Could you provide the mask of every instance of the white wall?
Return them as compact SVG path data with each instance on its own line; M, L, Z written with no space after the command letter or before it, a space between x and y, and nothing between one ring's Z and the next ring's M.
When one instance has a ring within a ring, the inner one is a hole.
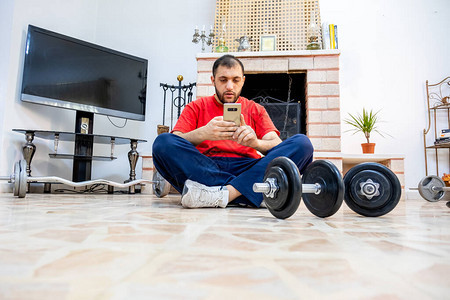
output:
M149 72L147 102L147 118L145 122L129 121L125 129L117 129L103 116L95 116L94 133L136 137L150 142L138 145L138 151L144 154L151 153L151 145L156 135L156 125L162 123L162 90L158 83L177 84L176 78L180 73L185 77L184 83L196 81L196 53L201 51L201 45L191 43L194 26L212 25L214 19L215 1L209 0L184 1L180 0L164 1L126 0L69 0L63 1L41 0L3 0L0 7L0 83L5 82L4 88L0 85L0 176L12 173L13 163L22 157L21 151L24 141L23 135L11 132L11 128L37 128L47 130L73 130L75 113L71 111L36 105L21 102L19 96L23 59L23 50L27 25L31 24L145 58L149 59ZM377 143L376 153L397 153L406 155L406 187L414 187L424 174L422 131L426 124L425 113L425 80L436 82L447 76L450 64L448 30L450 23L450 6L447 0L399 0L395 1L321 0L321 20L338 24L341 54L340 63L341 103L342 118L349 112L355 112L363 108L382 109L380 114L384 121L380 129L394 136L385 138L374 135L372 140ZM70 160L49 159L48 154L53 149L53 141L34 139L38 149L32 163L33 175L55 175L70 179L72 164ZM128 145L116 146L117 161L109 162L94 162L93 177L120 181L127 178L129 168L126 154L129 150ZM343 132L342 149L348 153L360 153L360 145L364 137ZM73 152L73 145L60 142L60 152ZM108 153L108 147L95 147L94 154ZM0 191L7 191L8 185L0 181ZM118 125L124 124L122 119L111 118ZM166 115L166 124L171 120Z
M341 51L340 66L341 118L346 118L348 112L353 113L361 111L363 107L381 111L380 116L384 122L380 126L381 130L393 136L384 138L374 133L370 141L376 143L376 153L392 153L405 155L406 188L415 187L425 174L422 131L427 126L426 115L426 96L425 85L426 79L435 84L450 74L450 39L448 38L450 25L450 2L446 0L398 0L394 1L388 0L365 1L355 0L320 0L322 21L338 24L339 46ZM347 125L342 125L342 151L346 153L361 153L359 144L365 141L363 135L353 135L348 131ZM443 162L439 172L449 172L448 156L442 155Z
M14 6L14 0L5 0L0 2L0 70L0 141L2 141L3 133L3 121L5 113L6 93L8 83L8 73L10 57L10 45L12 22L12 18ZM0 146L0 158L3 157L3 150Z

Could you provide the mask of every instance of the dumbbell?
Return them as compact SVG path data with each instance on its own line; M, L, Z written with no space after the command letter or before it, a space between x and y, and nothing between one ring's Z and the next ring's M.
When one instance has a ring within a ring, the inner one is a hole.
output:
M401 197L401 185L397 177L392 171L382 164L370 162L366 162L357 165L349 170L344 177L345 192L344 196L344 200L348 207L358 214L369 217L376 217L384 215L393 210L397 205Z
M38 177L28 177L26 171L26 160L20 160L14 164L14 173L10 176L4 177L0 177L0 180L7 180L14 184L13 191L14 196L18 196L20 198L24 198L26 195L26 186L28 182L55 183L60 183L75 187L82 187L88 185L99 184L103 184L120 188L124 188L143 183L152 183L155 194L159 197L163 197L169 193L170 189L170 184L159 174L155 173L152 180L141 179L128 182L123 184L103 179L100 179L77 182L70 181L56 176Z
M170 183L162 177L160 173L155 169L153 172L153 178L152 176L153 186L153 191L155 195L159 198L161 198L169 194L171 187Z
M444 181L438 176L431 175L425 177L419 182L418 187L419 192L422 197L426 200L430 202L437 202L444 198L445 192L450 191L450 187L446 187ZM450 201L448 201L446 205L450 208Z
M396 175L384 165L377 163L362 163L350 169L345 175L343 181L337 168L329 161L319 160L312 162L306 169L301 179L297 166L290 160L284 157L280 157L273 160L267 167L264 178L264 183L254 183L253 191L263 193L264 200L269 210L275 217L283 219L291 216L297 209L300 203L300 199L303 198L306 206L314 215L321 217L329 217L338 211L344 199L348 207L358 214L369 217L377 217L387 214L396 207L401 197L401 185Z
M263 181L263 183L255 183L252 190L257 193L263 193L263 197L266 205L271 214L280 219L286 219L293 215L297 210L302 197L308 210L317 216L323 218L331 216L337 212L342 204L344 192L344 184L340 173L336 166L330 162L325 160L317 160L311 163L305 170L302 177L295 163L287 157L277 157L270 162L266 169Z

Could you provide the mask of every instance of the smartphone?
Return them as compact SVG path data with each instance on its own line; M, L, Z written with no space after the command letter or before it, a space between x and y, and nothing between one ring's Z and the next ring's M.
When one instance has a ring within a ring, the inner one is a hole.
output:
M235 122L236 126L240 126L241 107L241 103L224 103L224 108L223 119L226 121L230 121Z

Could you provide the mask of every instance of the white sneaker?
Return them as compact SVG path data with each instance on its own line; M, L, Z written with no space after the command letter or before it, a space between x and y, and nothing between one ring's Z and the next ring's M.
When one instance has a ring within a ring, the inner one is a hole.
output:
M194 181L188 179L185 183L182 194L181 201L182 206L186 208L218 207L226 208L228 202L228 197L229 193L226 187L222 187L218 186L209 187Z

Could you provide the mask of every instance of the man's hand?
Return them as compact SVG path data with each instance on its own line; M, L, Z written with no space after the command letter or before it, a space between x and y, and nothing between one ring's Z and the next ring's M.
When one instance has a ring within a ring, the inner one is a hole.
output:
M263 154L265 154L271 149L280 143L281 141L276 132L272 131L264 135L262 139L258 139L254 131L250 126L246 125L243 115L241 113L241 126L238 128L234 122L224 121L222 116L218 116L212 119L204 126L189 132L185 133L178 131L174 131L173 133L182 137L196 146L206 140L232 140L244 146L250 147L258 151Z
M223 116L217 116L210 120L202 129L205 135L205 140L232 140L233 134L238 128L234 122L226 121L223 120ZM241 117L242 119L242 114Z
M173 133L187 140L196 146L205 141L206 140L216 141L217 140L231 140L234 132L238 128L234 122L224 121L222 116L217 116L209 121L206 125L189 132L185 133L178 131L174 131Z
M258 149L258 145L259 141L257 137L255 132L250 126L246 125L243 115L241 114L240 120L241 124L232 135L232 140L244 146L250 147L256 149Z

